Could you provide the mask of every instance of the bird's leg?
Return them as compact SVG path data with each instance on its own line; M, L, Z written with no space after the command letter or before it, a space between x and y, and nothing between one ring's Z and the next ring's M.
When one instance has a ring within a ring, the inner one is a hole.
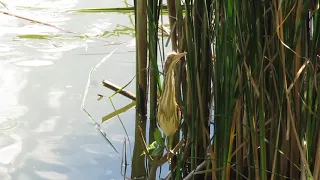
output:
M167 141L168 139L167 144L167 148L168 146L167 150L168 152L167 157L169 164L170 162L171 164L170 159L171 154L174 154L173 149L172 145L173 147L173 142L174 136L172 135L168 136L167 137Z
M172 152L173 140L173 136L171 135L169 136L168 137L168 152L169 150L171 154Z

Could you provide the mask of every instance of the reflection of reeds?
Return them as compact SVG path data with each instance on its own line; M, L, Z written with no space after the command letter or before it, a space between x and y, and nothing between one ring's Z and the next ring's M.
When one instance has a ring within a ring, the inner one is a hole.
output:
M113 149L118 155L119 153L115 147L108 138L106 133L102 130L100 125L86 109L85 106L85 102L88 92L91 80L91 77L94 71L98 69L102 63L106 61L115 51L115 50L113 51L102 59L95 67L93 67L89 73L89 75L86 87L84 93L82 101L81 108L87 115L90 120L91 120L95 127L101 134L106 140L107 142Z
M178 180L189 175L192 170L196 179L320 179L320 149L318 88L319 90L318 76L316 71L320 32L318 9L318 1L314 1L311 7L309 1L294 0L280 1L276 0L266 1L250 1L242 0L236 1L214 0L202 1L196 0L192 1L188 0L182 5L180 0L168 0L168 10L170 25L172 51L187 52L185 58L178 63L175 69L175 87L177 103L181 110L183 121L175 136L176 140L186 139L186 144L177 152L177 162L172 169L171 177ZM166 85L162 90L157 64L157 48L161 48L155 31L159 23L161 9L158 5L161 1L153 2L145 0L147 12L149 33L148 43L150 79L150 101L155 102L156 90L164 97ZM150 105L150 125L155 117L155 104ZM214 104L213 116L211 116L211 104ZM312 33L309 28L312 21L313 27ZM139 33L140 23L135 30ZM161 97L158 106L161 110ZM153 140L150 135L149 139L151 144ZM139 14L136 15L137 21L139 21ZM142 51L139 45L136 49ZM309 15L314 16L311 21ZM153 126L150 131L155 131Z

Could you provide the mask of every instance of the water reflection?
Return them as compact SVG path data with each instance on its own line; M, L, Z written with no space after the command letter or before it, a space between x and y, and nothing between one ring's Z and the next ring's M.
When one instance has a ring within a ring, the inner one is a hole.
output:
M25 72L22 70L19 71L18 69L11 65L0 61L0 100L1 98L0 105L0 132L4 132L5 130L9 130L13 128L17 124L16 119L23 115L27 112L28 108L19 104L19 98L20 92L25 86L27 82L25 78Z
M108 96L114 93L100 85L101 80L106 79L121 85L125 84L135 75L134 52L128 52L134 49L134 42L132 36L87 39L63 32L56 29L8 16L0 15L0 41L0 163L0 180L85 179L120 179L121 158L112 149L88 121L86 116L80 109L83 92L90 69L95 65L109 52L116 48L121 49L95 73L93 81L98 83L90 88L87 106L97 120L114 110L108 100L96 102L96 94L101 93ZM9 3L10 12L44 21L73 31L95 36L115 27L117 23L123 22L131 25L127 15L115 14L76 14L64 13L65 9L84 7L108 7L101 4L121 6L118 1L67 1L33 0L29 1L18 0ZM120 123L116 118L102 126L116 147L120 152L125 135ZM134 127L134 111L132 110L121 116L132 141L134 129L128 127ZM113 98L116 107L121 107L131 101L120 96ZM22 38L31 34L47 35L53 38L45 39ZM42 7L46 9L18 8L17 5L24 6ZM126 88L134 93L134 83ZM107 42L116 42L111 46L106 46Z
M15 65L22 66L36 66L34 67L42 66L46 66L53 65L53 62L52 61L42 60L26 60L24 61L20 61L16 63L14 63Z
M0 118L0 179L7 179L8 177L6 173L10 172L10 167L15 161L17 157L22 151L22 144L21 137L14 132L12 132L18 125L17 119L24 115L28 111L27 107L23 106L19 103L19 99L20 91L26 86L27 82L25 76L26 72L18 69L12 65L8 64L4 62L0 61ZM5 174L1 175L3 171Z
M9 164L13 162L14 162L16 156L20 153L22 149L22 145L20 137L14 134L8 135L5 133L4 133L0 135L0 155L1 153L0 160L0 164L8 165Z

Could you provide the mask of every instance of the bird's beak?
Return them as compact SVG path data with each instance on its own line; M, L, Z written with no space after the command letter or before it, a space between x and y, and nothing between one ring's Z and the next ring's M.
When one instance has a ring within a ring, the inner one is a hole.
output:
M174 58L174 62L178 62L181 58L185 56L187 53L179 53L175 54Z

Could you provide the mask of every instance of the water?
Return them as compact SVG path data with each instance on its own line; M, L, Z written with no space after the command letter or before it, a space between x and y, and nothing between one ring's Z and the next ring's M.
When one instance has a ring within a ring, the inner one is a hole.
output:
M0 156L0 180L37 180L52 179L56 180L73 179L81 180L92 179L123 179L121 175L121 155L116 154L85 114L80 107L89 72L102 58L115 49L116 51L99 69L94 72L86 103L87 110L99 121L104 116L113 111L113 108L107 97L97 102L98 93L109 97L113 92L101 86L101 80L108 80L120 86L124 85L131 80L135 73L135 47L130 14L110 13L73 13L64 11L70 9L112 7L124 7L123 1L114 0L103 1L99 0L86 1L82 0L56 1L52 0L7 1L11 13L49 23L68 30L91 36L100 35L104 33L111 35L107 38L91 38L87 39L82 36L64 32L60 30L14 17L0 14ZM101 126L103 130L120 153L126 136L118 119L114 118ZM134 108L120 116L133 143L134 133ZM130 99L117 95L112 99L116 107L120 108L130 103ZM40 39L27 38L36 35L48 38ZM134 83L126 88L134 93ZM0 11L7 11L2 7ZM129 152L127 159L131 159Z

